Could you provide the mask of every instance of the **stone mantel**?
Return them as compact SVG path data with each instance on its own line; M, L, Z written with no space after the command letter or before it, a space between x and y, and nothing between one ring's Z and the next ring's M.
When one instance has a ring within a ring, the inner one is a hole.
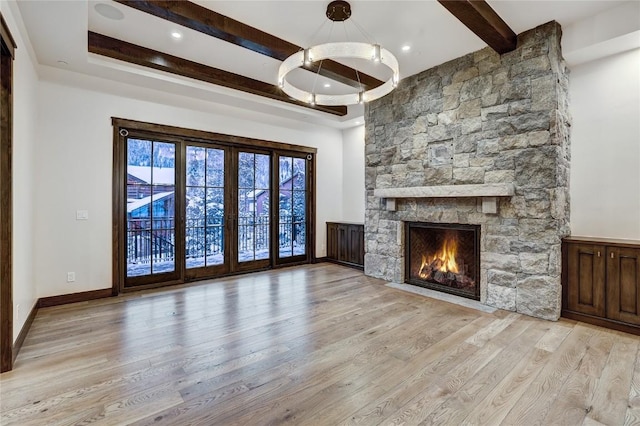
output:
M388 211L396 211L395 198L435 198L458 197L483 197L482 208L483 213L497 213L497 208L496 197L512 197L515 193L514 184L506 184L494 183L492 184L443 185L437 186L403 187L393 188L380 188L374 189L374 197L386 198L386 206Z
M513 196L515 192L513 184L479 184L457 185L424 186L414 187L384 188L374 189L374 196L381 198L433 198L456 197L486 197Z

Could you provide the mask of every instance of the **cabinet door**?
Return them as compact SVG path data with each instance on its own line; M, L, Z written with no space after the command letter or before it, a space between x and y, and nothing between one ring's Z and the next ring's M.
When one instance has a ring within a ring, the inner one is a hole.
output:
M364 240L363 242L363 234L362 230L363 226L361 225L351 224L348 228L348 262L359 265L363 265L363 261L362 257Z
M338 227L338 260L344 262L349 262L348 250L349 244L349 239L348 226L344 224L339 224Z
M607 247L607 318L640 325L640 249L615 247Z
M338 260L339 248L339 240L338 242L339 237L338 232L338 224L334 223L327 223L327 256L329 259Z
M567 309L574 312L603 317L605 316L605 247L598 245L570 243L567 252L568 257L567 280Z

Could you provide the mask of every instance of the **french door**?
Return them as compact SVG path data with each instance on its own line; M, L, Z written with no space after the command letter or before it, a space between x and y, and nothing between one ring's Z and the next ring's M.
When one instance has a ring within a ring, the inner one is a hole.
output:
M190 279L209 277L228 273L264 269L271 265L270 237L271 233L270 206L271 178L271 154L266 152L242 150L238 148L187 143L185 152L186 166L185 175L186 189L184 202L185 230L185 278Z
M241 272L260 270L285 264L309 262L312 258L310 231L311 222L313 156L305 152L237 146L223 142L201 141L125 130L118 133L115 165L119 158L127 164L114 170L121 175L114 180L126 197L115 197L114 210L120 216L117 227L123 232L115 232L118 259L114 268L121 282L119 290L171 284Z

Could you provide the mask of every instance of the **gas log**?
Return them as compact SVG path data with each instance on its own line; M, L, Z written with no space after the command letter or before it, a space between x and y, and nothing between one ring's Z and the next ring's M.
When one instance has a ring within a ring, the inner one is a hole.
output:
M454 288L462 289L467 288L473 288L475 284L474 280L464 274L456 273L449 271L445 272L441 270L443 263L442 259L436 258L431 263L423 265L418 275L422 278L436 283ZM465 270L464 266L462 269Z

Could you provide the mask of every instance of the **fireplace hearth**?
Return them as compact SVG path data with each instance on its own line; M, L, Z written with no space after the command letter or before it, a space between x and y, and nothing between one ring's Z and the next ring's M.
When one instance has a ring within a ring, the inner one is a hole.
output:
M407 283L478 300L480 299L479 260L480 225L448 224L420 222L406 222L406 242L405 249L406 269L405 278Z

